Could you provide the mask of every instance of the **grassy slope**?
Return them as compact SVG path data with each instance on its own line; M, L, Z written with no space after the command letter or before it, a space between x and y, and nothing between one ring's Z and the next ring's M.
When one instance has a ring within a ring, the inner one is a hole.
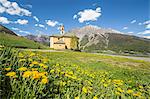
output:
M41 44L35 42L31 40L29 40L25 38L21 37L8 34L0 33L0 45L11 46L12 47L27 48L47 48L47 47Z
M86 53L72 52L53 52L47 53L39 52L44 55L48 55L48 56L51 61L51 63L63 63L72 64L76 64L86 69L89 68L94 71L107 71L111 72L112 76L112 78L128 80L138 80L140 82L149 82L150 84L150 67L149 62L147 62L139 60L135 60L124 58L114 57L112 56L98 55Z

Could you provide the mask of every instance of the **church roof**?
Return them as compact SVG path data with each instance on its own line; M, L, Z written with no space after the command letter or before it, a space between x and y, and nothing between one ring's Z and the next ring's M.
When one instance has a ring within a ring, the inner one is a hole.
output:
M73 33L64 33L66 34L61 35L63 34L54 34L49 37L70 37L70 38L76 35Z

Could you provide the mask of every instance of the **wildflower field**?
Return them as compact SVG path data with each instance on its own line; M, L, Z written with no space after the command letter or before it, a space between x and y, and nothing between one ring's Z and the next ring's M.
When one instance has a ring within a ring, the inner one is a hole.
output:
M0 86L1 87L0 92L2 99L149 99L150 95L150 62L147 62L139 60L135 60L123 58L109 56L92 54L88 53L78 52L40 52L22 51L18 51L15 49L7 48L3 48L0 52L0 77L1 81Z

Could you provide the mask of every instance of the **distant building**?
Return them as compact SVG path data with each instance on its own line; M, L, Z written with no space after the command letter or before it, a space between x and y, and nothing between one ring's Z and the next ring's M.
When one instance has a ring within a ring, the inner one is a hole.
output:
M64 30L64 26L62 26L64 25L60 26L60 34L56 35L57 34L50 36L50 48L59 49L73 49L77 48L78 44L78 38L74 35L71 33L65 33Z

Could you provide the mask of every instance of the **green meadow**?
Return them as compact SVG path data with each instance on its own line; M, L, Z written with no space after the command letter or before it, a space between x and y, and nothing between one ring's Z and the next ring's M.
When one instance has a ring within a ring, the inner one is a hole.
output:
M26 38L12 35L3 33L0 33L0 45L8 46L12 47L21 48L31 48L35 49L40 48L40 49L47 48L48 48L48 47L41 44L37 42L35 42Z
M150 96L150 62L143 61L117 57L111 56L92 54L91 53L77 52L66 51L62 52L42 52L22 51L18 51L15 49L5 48L1 49L0 64L0 68L2 73L1 78L1 95L3 98L20 99L105 99L103 98L110 99L108 98L115 99L138 99L136 98L143 99L148 99Z

